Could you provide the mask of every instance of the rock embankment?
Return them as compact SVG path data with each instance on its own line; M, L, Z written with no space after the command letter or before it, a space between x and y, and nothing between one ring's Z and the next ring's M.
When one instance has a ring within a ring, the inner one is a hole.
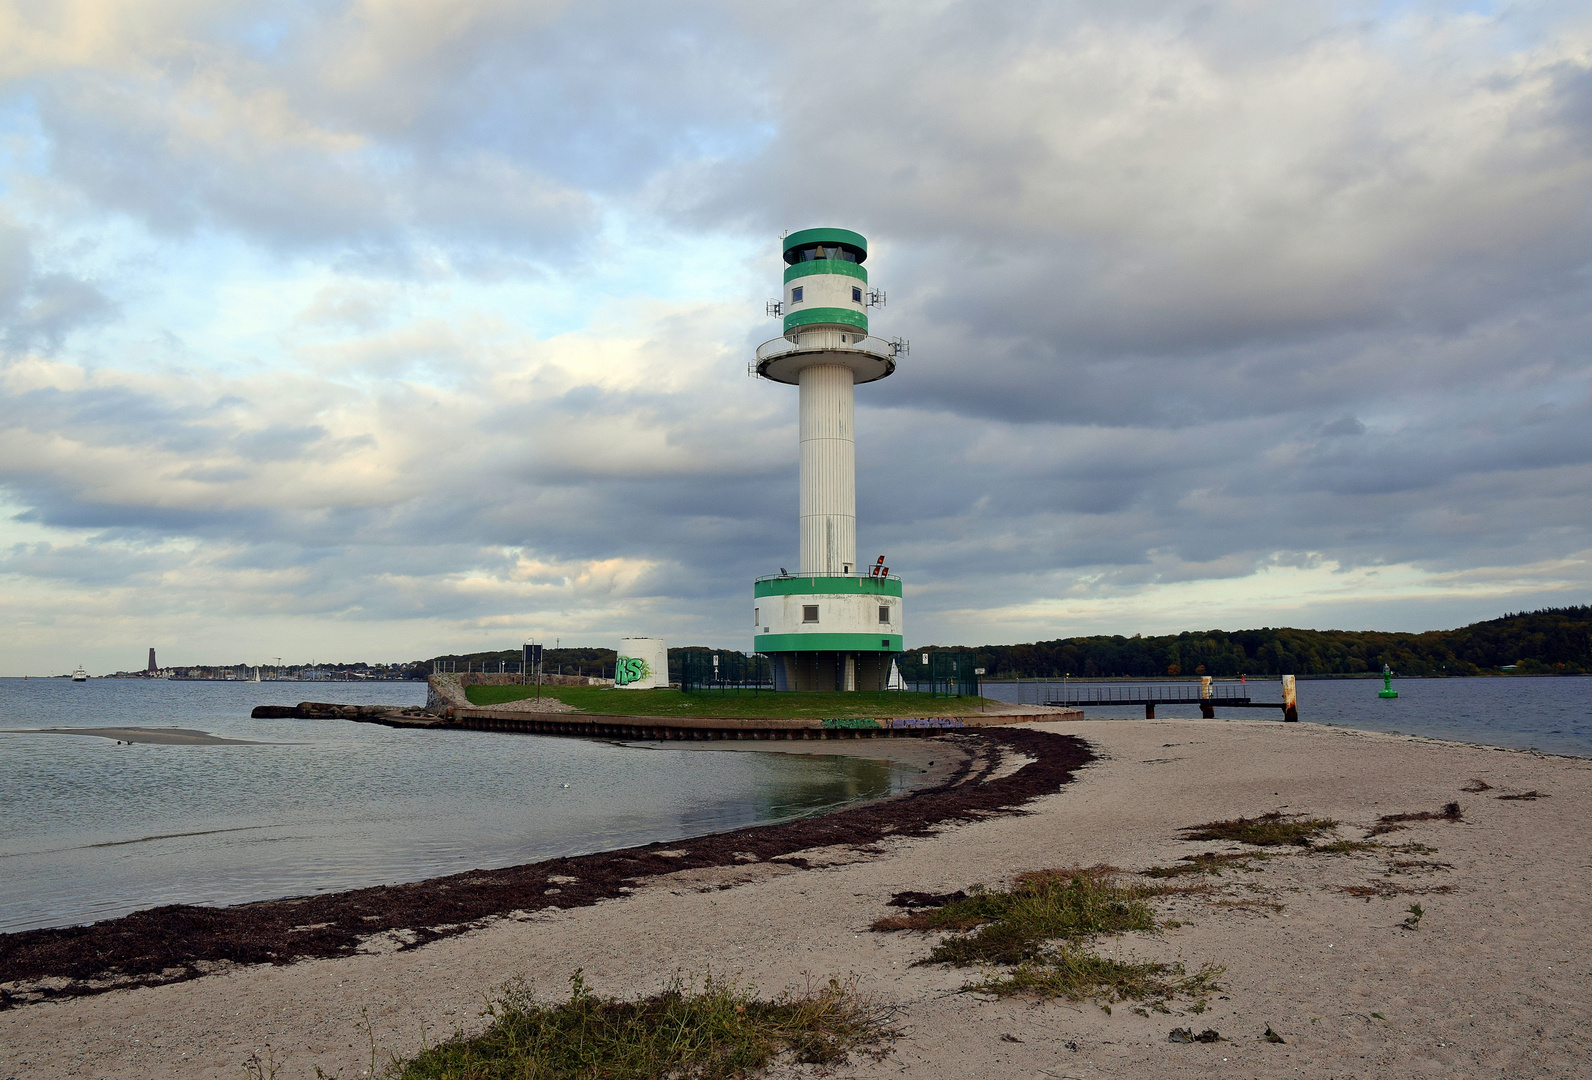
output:
M448 720L431 711L417 707L399 708L371 705L347 705L313 702L301 702L294 706L278 706L266 705L256 706L251 713L251 718L341 719L377 723L393 726L433 727L446 725Z

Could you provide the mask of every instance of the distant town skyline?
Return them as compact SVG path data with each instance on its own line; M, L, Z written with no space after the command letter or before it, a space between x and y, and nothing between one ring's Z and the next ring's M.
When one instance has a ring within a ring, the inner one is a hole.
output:
M795 563L795 402L746 378L753 348L779 330L763 313L783 231L836 223L868 235L870 284L887 291L889 330L912 341L886 397L857 393L859 560L881 555L908 581L906 642L1009 643L1082 635L1269 626L1423 631L1592 598L1592 216L1592 16L1583 5L1334 4L678 5L202 5L85 1L61 7L5 7L0 127L0 674L133 670L152 645L166 667L293 655L404 658L512 647L530 635L608 645L628 633L745 651L751 640L750 578Z

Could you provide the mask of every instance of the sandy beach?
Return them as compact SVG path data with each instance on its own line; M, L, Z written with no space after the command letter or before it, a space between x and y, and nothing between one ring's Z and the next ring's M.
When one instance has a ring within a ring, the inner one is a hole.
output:
M272 1051L282 1078L365 1074L373 1040L381 1061L462 1029L478 1029L485 994L522 977L551 999L578 967L597 992L629 996L658 990L676 973L734 976L769 993L838 975L897 1008L895 1037L876 1059L858 1055L832 1075L859 1077L1503 1077L1592 1075L1592 948L1586 941L1592 861L1584 834L1592 806L1592 762L1318 726L1249 721L1162 720L1034 724L1037 729L1082 737L1097 755L1071 782L1027 804L1030 812L942 826L932 834L802 851L802 857L698 868L654 877L633 893L584 907L519 913L406 951L400 934L369 939L354 956L236 967L189 981L10 1008L0 1013L0 1077L242 1077L246 1058ZM1137 1013L1131 1007L989 998L959 990L976 972L915 964L932 942L918 934L869 932L898 891L951 891L1037 868L1106 864L1134 871L1237 845L1179 840L1186 825L1277 810L1337 818L1340 838L1361 840L1381 816L1434 810L1458 800L1462 819L1413 821L1378 840L1433 849L1415 859L1385 849L1334 855L1297 850L1209 880L1216 891L1157 900L1157 915L1178 927L1094 943L1106 955L1226 966L1219 993L1202 1015ZM1168 1043L1171 1028L1219 1031L1223 1043ZM1416 930L1402 925L1412 900L1426 911ZM787 1066L770 1076L811 1075L811 1067ZM1268 1025L1284 1042L1263 1040Z

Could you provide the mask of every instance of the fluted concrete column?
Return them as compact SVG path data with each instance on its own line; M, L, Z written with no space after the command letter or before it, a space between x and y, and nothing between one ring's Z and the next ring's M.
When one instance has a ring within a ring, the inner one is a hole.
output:
M799 375L800 487L800 573L838 576L847 566L856 571L856 519L853 373L847 366L823 364L804 368Z

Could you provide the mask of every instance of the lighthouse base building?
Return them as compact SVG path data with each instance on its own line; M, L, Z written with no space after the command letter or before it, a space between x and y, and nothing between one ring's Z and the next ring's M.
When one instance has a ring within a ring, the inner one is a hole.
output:
M891 575L882 555L865 567L856 558L854 386L881 380L894 372L901 345L869 336L868 308L882 304L883 294L868 287L866 238L849 230L823 228L790 233L784 241L784 295L770 309L784 318L784 334L757 349L756 372L761 378L799 387L800 486L798 571L759 578L754 585L754 650L770 659L776 689L798 691L884 689L891 677L893 659L903 648L902 582Z

